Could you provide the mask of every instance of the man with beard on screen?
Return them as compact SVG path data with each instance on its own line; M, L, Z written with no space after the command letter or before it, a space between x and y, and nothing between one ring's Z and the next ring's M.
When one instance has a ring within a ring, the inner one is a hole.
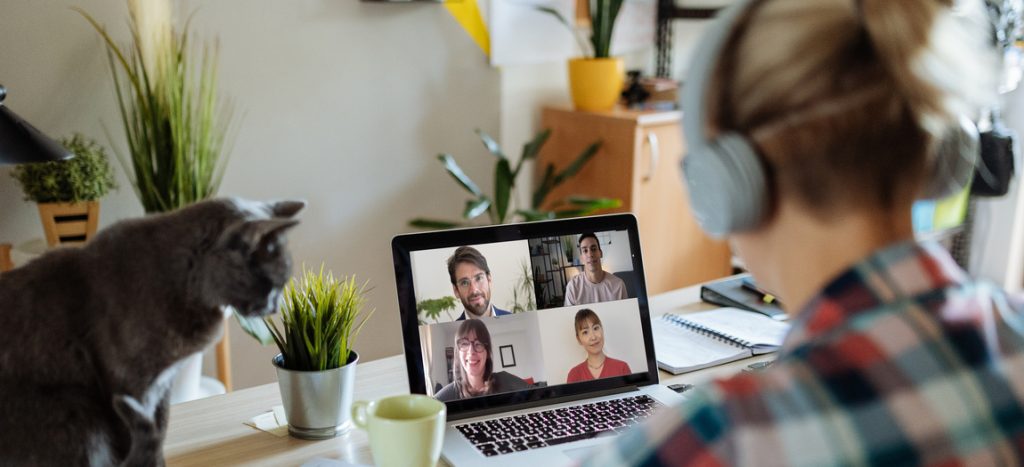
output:
M493 306L491 302L491 291L492 279L486 259L478 250L469 246L463 246L456 249L454 253L448 260L447 265L454 292L464 306L464 311L457 320L472 319L501 316L510 314L510 312Z

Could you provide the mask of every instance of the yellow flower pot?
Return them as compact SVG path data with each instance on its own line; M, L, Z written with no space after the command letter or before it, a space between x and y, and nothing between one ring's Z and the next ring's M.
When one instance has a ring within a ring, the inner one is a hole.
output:
M600 111L612 109L619 100L624 82L624 65L621 58L578 58L569 60L569 80L572 99L577 110Z

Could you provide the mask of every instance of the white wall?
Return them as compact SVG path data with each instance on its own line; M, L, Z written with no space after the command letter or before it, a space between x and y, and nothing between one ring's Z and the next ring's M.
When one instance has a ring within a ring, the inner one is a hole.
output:
M530 259L527 240L518 241L473 245L486 259L491 273L491 303L498 308L508 311L514 308L513 291L522 274L522 263L529 269ZM455 251L456 247L414 252L411 256L416 301L454 296L458 300L453 290L447 268L447 260ZM451 312L453 319L458 317L464 310L463 304L457 301L456 309ZM535 302L534 292L531 287L529 298ZM519 302L524 305L528 298L520 297ZM442 312L441 319L447 319Z
M200 38L220 38L220 86L238 108L238 134L220 193L256 198L302 198L310 202L300 225L289 236L295 265L324 263L337 274L355 274L372 282L370 304L377 310L355 345L364 361L401 353L401 339L389 240L394 234L410 231L405 221L416 216L457 217L463 208L464 192L445 174L434 155L450 151L485 190L490 190L494 163L471 131L478 127L500 138L501 77L443 7L436 3L384 4L344 0L192 0L179 2L186 12L198 8L191 27ZM78 130L109 147L104 125L117 146L124 147L104 46L94 31L70 6L79 6L92 13L117 38L127 40L127 7L119 0L7 0L0 18L0 82L9 89L8 106L47 134L57 136ZM20 189L9 175L9 168L0 168L0 240L17 244L43 235L34 206L22 201ZM236 388L275 381L276 377L268 361L277 350L261 347L232 324L231 344ZM104 199L100 227L143 213L120 169L121 190Z
M1016 175L1011 184L1009 193L1005 196L997 198L979 198L976 205L974 228L971 245L970 273L988 279L1009 290L1021 290L1024 286L1024 192L1021 188L1020 178L1024 170L1019 156L1016 162ZM1004 123L1018 134L1018 145L1024 133L1024 91L1019 88L1015 91L1003 96L1004 108Z
M581 308L590 308L599 316L603 324L605 343L604 352L610 357L625 361L633 372L645 372L647 366L637 298L619 301L570 307L546 309L540 312L540 339L542 344L549 385L565 383L569 370L586 359L587 353L579 344L575 337L575 315Z

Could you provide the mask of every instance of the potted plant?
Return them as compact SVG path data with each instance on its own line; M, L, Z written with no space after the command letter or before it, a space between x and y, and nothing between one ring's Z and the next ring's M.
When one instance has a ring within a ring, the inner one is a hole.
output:
M614 25L624 0L589 0L588 9L590 24L590 38L589 43L580 40L574 27L555 9L548 7L537 7L542 11L552 14L569 29L579 43L583 56L569 60L568 69L571 96L576 108L580 110L594 111L609 110L613 108L621 95L624 81L624 65L621 58L610 56L611 41Z
M551 134L550 130L546 129L537 134L534 139L524 145L521 156L514 166L494 139L477 128L477 134L490 154L496 157L493 198L484 193L473 180L469 178L450 154L439 154L437 157L451 177L473 197L466 202L462 215L464 222L424 218L416 218L408 222L411 227L430 229L443 229L471 225L470 222L486 213L490 224L500 224L519 221L531 221L588 215L600 210L621 207L621 200L615 199L573 196L562 199L553 204L551 210L542 209L551 190L577 174L595 155L601 146L601 142L594 142L582 151L568 166L557 171L552 163L548 163L544 168L532 194L530 208L516 209L518 198L515 194L517 180L526 162L535 158Z
M512 287L513 304L509 309L514 313L520 313L536 309L535 292L535 284L529 262L523 259L520 263L520 275L516 280Z
M168 0L129 0L129 26L133 39L127 47L119 46L102 26L84 10L75 9L87 19L106 43L129 153L121 157L146 213L170 211L214 196L219 186L227 159L224 144L232 114L229 104L219 97L217 89L217 61L215 49L197 45L188 32L188 25L179 32L172 24L172 3Z
M574 240L572 236L562 236L561 241L562 245L565 256L566 257L567 265L574 265L574 255L575 249Z
M216 49L191 37L188 26L178 29L173 24L173 3L169 0L128 0L130 41L126 46L118 44L102 25L84 10L74 7L97 31L105 44L127 145L127 154L117 151L117 145L112 145L146 213L171 211L211 197L217 193L227 160L225 144L232 115L231 106L218 94ZM201 397L202 353L197 353L181 366L171 390L172 404ZM226 390L231 391L230 362L226 327L224 336L217 348L218 372Z
M354 276L337 279L322 264L318 272L306 268L298 279L294 278L284 288L278 328L273 317L265 317L263 322L280 352L272 361L277 371L281 395L291 435L302 439L326 439L345 433L351 426L350 418L355 370L359 355L352 349L354 340L374 310L366 312L367 292L366 283L358 284Z
M418 318L419 324L428 324L425 318L431 318L434 323L438 323L441 318L441 313L444 312L447 316L447 321L455 321L455 317L450 312L456 309L456 298L453 296L446 296L438 299L426 299L422 300L417 303L417 313L423 317Z
M97 229L99 214L99 200L116 186L105 150L94 141L76 132L72 137L59 140L60 144L77 156L67 160L19 165L10 173L20 184L27 200L37 203L47 242L52 247L60 245L81 244L93 236Z

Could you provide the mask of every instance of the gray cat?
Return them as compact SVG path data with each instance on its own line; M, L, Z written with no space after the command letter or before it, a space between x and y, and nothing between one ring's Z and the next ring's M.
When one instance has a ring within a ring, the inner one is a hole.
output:
M284 233L299 222L291 218L305 206L301 201L263 203L232 199L218 199L199 203L174 212L120 222L107 228L81 249L59 249L0 276L0 465L163 465L161 446L166 432L169 387L179 361L209 345L218 335L224 319L223 306L231 306L246 316L263 316L274 312L282 287L290 276L291 262L286 250Z

